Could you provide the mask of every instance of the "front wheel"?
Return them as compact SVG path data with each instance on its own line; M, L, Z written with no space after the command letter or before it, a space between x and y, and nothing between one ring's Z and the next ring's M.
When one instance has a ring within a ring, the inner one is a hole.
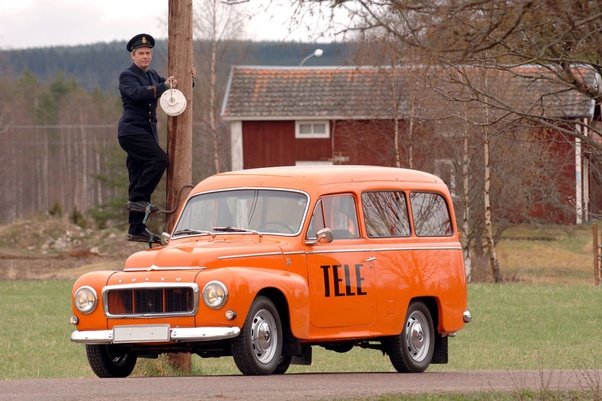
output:
M428 307L423 302L414 302L409 306L403 331L400 335L388 338L383 341L386 351L393 365L398 372L409 373L419 373L425 371L431 362L434 352L435 338L433 321Z
M89 364L95 374L101 378L121 378L129 376L133 370L137 361L137 356L126 347L117 345L93 344L86 344L86 352Z
M276 372L283 362L282 353L283 336L281 322L278 312L272 301L266 297L260 296L253 302L239 336L235 338L232 344L232 352L235 363L243 375L268 375ZM282 365L281 370L285 370Z

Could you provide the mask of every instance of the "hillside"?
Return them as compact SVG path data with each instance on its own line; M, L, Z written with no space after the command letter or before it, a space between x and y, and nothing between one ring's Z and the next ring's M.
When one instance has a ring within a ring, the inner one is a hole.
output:
M74 279L85 272L97 270L122 270L125 259L134 252L146 249L146 244L125 241L125 227L115 227L104 229L83 228L69 222L64 218L53 218L40 215L34 219L14 221L10 224L0 226L0 280L27 279ZM505 232L497 247L502 273L507 281L531 284L593 284L592 261L592 232L590 226L532 225L513 226ZM473 282L490 282L492 277L485 257L474 257Z
M126 242L124 228L92 229L82 228L63 219L40 216L34 219L14 221L10 224L0 226L0 280L49 279L72 279L87 271L110 269L120 269L128 255L136 251L146 249L146 244Z
M130 64L125 41L112 41L77 46L36 48L17 50L0 50L0 73L4 76L17 77L28 71L44 82L50 80L60 73L74 79L80 85L89 90L97 88L107 91L116 91L116 81L120 72ZM227 74L231 65L298 65L300 61L318 47L325 51L320 58L315 57L306 65L340 65L351 64L353 54L358 45L354 43L319 43L228 41L220 44L220 64L217 70ZM163 72L167 62L167 41L158 41L155 50L154 68ZM207 42L196 42L194 52L197 66L207 52Z

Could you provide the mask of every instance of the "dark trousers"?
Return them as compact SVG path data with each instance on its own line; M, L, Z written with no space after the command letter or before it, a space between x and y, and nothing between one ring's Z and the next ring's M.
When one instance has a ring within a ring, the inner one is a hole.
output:
M127 152L126 166L128 170L129 182L128 194L129 201L141 201L150 202L152 194L160 181L168 163L168 156L151 134L147 135L138 135L122 136L118 138L120 146ZM129 211L129 234L137 234L144 231L145 226L143 223L144 217L144 213Z

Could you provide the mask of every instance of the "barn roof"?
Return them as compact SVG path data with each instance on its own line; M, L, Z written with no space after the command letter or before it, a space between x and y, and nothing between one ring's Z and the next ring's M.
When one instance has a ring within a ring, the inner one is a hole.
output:
M483 110L479 103L474 102L474 96L486 86L495 96L486 100L500 110L512 108L528 113L549 117L572 118L593 116L595 100L564 85L553 76L548 69L536 66L523 66L505 70L497 70L472 67L457 67L453 69L445 69L414 65L389 67L286 67L236 66L232 68L222 110L222 119L228 120L350 119L439 118L458 113L466 107ZM594 71L585 67L574 68L579 78L591 85L598 85L600 78ZM477 89L468 93L465 85L459 85L460 80Z

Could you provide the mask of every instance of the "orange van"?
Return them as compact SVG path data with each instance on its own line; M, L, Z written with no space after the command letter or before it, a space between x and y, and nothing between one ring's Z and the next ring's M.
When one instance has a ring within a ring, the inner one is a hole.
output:
M385 352L398 372L422 372L432 363L448 363L448 339L470 321L462 251L450 193L442 180L428 173L404 169L369 166L310 167L281 167L241 170L214 175L197 184L183 204L173 232L164 235L163 244L130 255L122 271L95 271L82 276L73 284L71 323L77 326L70 340L85 344L88 362L98 377L128 377L139 358L153 358L163 353L190 353L205 357L232 356L239 370L246 375L283 374L291 363L310 364L312 347L319 346L342 353L359 346Z

